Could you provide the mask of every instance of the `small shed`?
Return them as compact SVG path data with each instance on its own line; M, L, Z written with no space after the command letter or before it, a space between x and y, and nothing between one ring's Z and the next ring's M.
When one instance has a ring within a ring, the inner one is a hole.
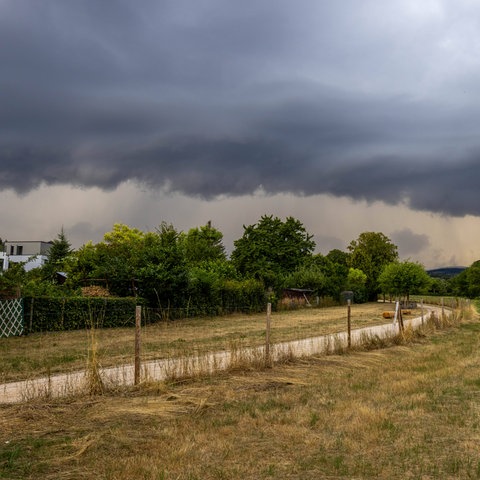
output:
M287 288L283 290L282 295L281 303L286 306L312 306L309 300L309 296L313 293L313 290L308 289L292 288Z
M55 276L56 278L56 283L59 285L64 285L67 279L67 273L63 272L57 271Z

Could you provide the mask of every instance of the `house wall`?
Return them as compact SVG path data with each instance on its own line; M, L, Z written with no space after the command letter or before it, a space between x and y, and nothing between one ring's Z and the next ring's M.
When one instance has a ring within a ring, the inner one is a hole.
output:
M46 261L48 257L48 253L52 245L50 242L34 241L7 241L5 244L5 251L0 253L0 270L6 271L11 263L26 262L24 267L26 271L42 266Z
M47 255L50 249L52 244L50 242L36 241L5 241L5 254L13 256L20 256Z
M25 262L24 269L28 271L41 266L44 265L48 257L44 255L31 256L25 255L8 255L4 252L0 252L0 270L4 271L8 269L10 263Z

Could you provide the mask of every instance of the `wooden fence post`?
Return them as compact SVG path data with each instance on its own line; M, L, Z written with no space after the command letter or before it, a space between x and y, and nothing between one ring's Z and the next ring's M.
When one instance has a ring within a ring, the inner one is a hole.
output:
M424 324L424 313L423 298L421 301L421 321L423 327Z
M271 366L270 342L271 318L271 303L267 303L267 308L266 329L266 333L265 354L265 364L267 367Z
M351 348L351 301L352 300L348 299L347 304L347 322L348 342L348 348Z
M399 312L399 326L400 332L403 337L404 334L404 325L403 318L402 307L400 303Z
M395 322L398 322L399 330L399 334L403 336L403 330L404 332L403 325L402 308L400 299L396 301L394 320L393 324L395 324Z
M135 323L135 353L134 376L134 384L137 385L140 383L140 374L141 364L140 360L141 348L141 322L142 306L136 306Z

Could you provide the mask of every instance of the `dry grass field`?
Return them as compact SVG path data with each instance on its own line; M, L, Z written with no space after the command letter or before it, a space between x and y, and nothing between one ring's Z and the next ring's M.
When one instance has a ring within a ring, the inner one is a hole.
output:
M159 322L142 327L142 360L169 358L229 349L233 347L246 347L260 345L265 342L265 324L266 314L255 314L178 320L171 322ZM90 338L90 332L84 330L64 332L50 332L30 335L25 337L0 338L0 383L83 369L86 365ZM346 307L303 309L272 313L272 324L271 343L346 331ZM98 360L103 367L133 362L135 341L133 328L117 328L96 330L98 349ZM352 306L352 329L386 322L381 313L392 306L376 303Z
M342 479L365 478L396 479L457 479L480 478L480 323L474 319L464 321L457 327L435 332L426 332L413 342L385 349L298 360L261 371L239 371L176 383L146 385L117 394L0 407L0 479L173 479L177 480L240 479Z

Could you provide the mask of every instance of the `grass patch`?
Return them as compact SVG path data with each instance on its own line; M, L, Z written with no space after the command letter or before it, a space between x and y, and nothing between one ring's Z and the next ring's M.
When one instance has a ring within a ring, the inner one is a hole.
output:
M431 333L421 342L399 345L383 350L360 351L300 360L261 371L224 373L218 376L175 383L155 384L123 392L122 396L89 397L0 407L0 478L49 479L67 478L98 479L259 479L378 478L401 479L441 478L480 478L478 447L480 440L479 376L480 366L480 323L472 321L439 333Z

